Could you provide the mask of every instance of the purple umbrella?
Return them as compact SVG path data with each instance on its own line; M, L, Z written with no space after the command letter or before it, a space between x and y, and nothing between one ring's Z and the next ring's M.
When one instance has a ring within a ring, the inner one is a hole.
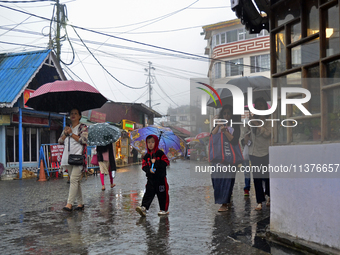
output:
M138 150L145 155L146 151L146 144L145 140L147 136L152 135L156 135L159 139L159 149L163 151L168 158L170 160L186 156L187 147L185 141L181 138L174 134L170 128L153 125L139 129L130 132L131 144L134 148Z

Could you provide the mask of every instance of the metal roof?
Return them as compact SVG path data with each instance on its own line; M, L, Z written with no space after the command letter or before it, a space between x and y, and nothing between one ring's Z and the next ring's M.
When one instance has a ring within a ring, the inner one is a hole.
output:
M0 54L0 107L12 107L16 102L35 75L40 69L50 54L51 50L43 50L39 51L20 53Z

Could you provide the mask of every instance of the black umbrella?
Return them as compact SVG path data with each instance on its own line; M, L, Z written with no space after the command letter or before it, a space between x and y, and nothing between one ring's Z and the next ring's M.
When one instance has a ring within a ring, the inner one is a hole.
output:
M45 84L39 87L30 97L26 103L26 105L33 108L38 111L57 112L68 112L74 108L77 108L81 111L89 110L91 109L100 108L107 100L99 91L90 85L84 82L75 81L71 80L67 80L63 81L57 81L50 83Z
M228 84L234 85L241 89L244 94L245 102L243 103L248 104L246 95L248 87L253 87L253 100L259 97L263 97L267 101L271 101L271 86L270 79L266 77L262 76L245 76L247 77L242 77L229 80L227 83ZM228 104L233 104L233 100L232 95L229 89L224 88L220 88L216 90L220 97L223 105ZM209 106L217 108L221 107L219 100L216 100L217 106L216 106L214 101L211 97L207 103L207 106Z
M116 142L120 137L121 133L118 127L113 126L107 123L96 123L98 124L91 125L89 126L88 131L88 145L93 146L105 146L112 143Z

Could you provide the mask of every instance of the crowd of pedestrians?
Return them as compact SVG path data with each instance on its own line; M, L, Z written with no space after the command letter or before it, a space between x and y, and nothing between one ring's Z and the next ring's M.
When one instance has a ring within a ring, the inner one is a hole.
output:
M240 122L240 115L233 115L233 107L230 105L224 105L216 118L227 120L227 124L217 124L211 131L211 135L219 134L223 135L232 146L239 146L240 140L243 148L243 166L258 166L269 165L269 149L271 134L270 122L264 120L269 116L248 116L252 121L252 128L243 126L242 131L239 124L231 126L230 123ZM58 141L65 146L61 162L61 167L67 168L70 178L70 183L69 194L66 206L62 209L66 211L79 210L84 210L84 205L81 187L81 176L86 167L86 156L80 165L75 165L69 161L72 154L85 155L87 150L88 130L86 125L80 123L81 113L76 107L70 111L71 126L65 127ZM160 209L158 215L167 215L169 206L169 187L166 177L166 168L170 163L163 151L158 148L159 142L159 138L153 134L146 137L146 144L147 152L142 161L142 169L146 174L147 179L146 190L142 200L141 206L137 206L136 211L144 218L155 196L157 195ZM214 195L215 203L221 205L217 212L223 212L228 211L231 205L231 198L235 181L236 171L213 172L211 176ZM103 191L105 190L104 175L109 175L111 188L115 186L113 179L115 175L116 167L113 145L96 146L98 163L100 171L100 177ZM265 202L268 207L270 204L270 196L269 173L253 172L253 179L257 204L255 210L262 210L262 203ZM260 110L268 110L268 103L262 98L256 98L254 105L255 109ZM245 180L244 195L249 196L251 181L249 172L245 172ZM239 165L238 163L227 163L221 162L219 166L230 169ZM76 200L78 206L75 208L71 208Z
M223 133L231 145L238 145L240 140L243 148L243 166L269 166L269 150L271 135L271 129L270 122L264 120L270 116L248 116L252 121L251 123L252 127L245 125L241 131L239 125L230 126L231 119L233 123L240 122L240 115L233 115L233 107L230 105L224 105L216 119L220 119L227 120L227 124L218 124L212 129L211 134ZM213 172L211 176L214 192L215 204L221 204L221 207L217 210L220 212L228 211L231 205L231 197L235 181L236 172L232 171ZM253 179L257 204L255 210L259 211L262 210L262 203L266 201L266 206L270 206L270 196L269 173L255 172L253 174ZM268 110L268 105L264 98L256 98L254 105L255 109L260 110ZM245 180L244 195L249 196L251 184L250 172L245 170ZM225 163L217 163L224 167ZM230 165L237 167L238 164Z

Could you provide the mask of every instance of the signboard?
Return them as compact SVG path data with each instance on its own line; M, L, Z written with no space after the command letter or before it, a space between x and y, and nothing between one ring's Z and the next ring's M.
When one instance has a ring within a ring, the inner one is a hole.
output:
M128 157L128 151L129 153L128 148L128 139L126 138L122 139L121 140L121 154L125 156L123 157Z
M25 124L39 125L44 126L48 126L49 124L49 120L46 118L41 118L29 116L24 116L26 115L22 116L22 122ZM17 114L13 114L12 117L12 122L15 123L19 123L19 116Z
M92 110L91 113L89 120L89 121L98 123L102 123L106 121L106 114L104 113L99 112L95 111Z
M51 161L54 162L61 162L62 156L63 155L64 145L50 145L51 157Z
M34 91L34 90L29 89L25 89L23 95L24 93L23 99L24 97L24 106L25 108L29 108L30 107L26 106L26 102L27 102L31 95Z
M138 129L143 128L143 124L137 123L134 124L134 129Z
M134 124L135 122L123 119L122 122L122 129L129 131L134 130Z
M10 115L0 115L0 126L3 125L10 125Z

